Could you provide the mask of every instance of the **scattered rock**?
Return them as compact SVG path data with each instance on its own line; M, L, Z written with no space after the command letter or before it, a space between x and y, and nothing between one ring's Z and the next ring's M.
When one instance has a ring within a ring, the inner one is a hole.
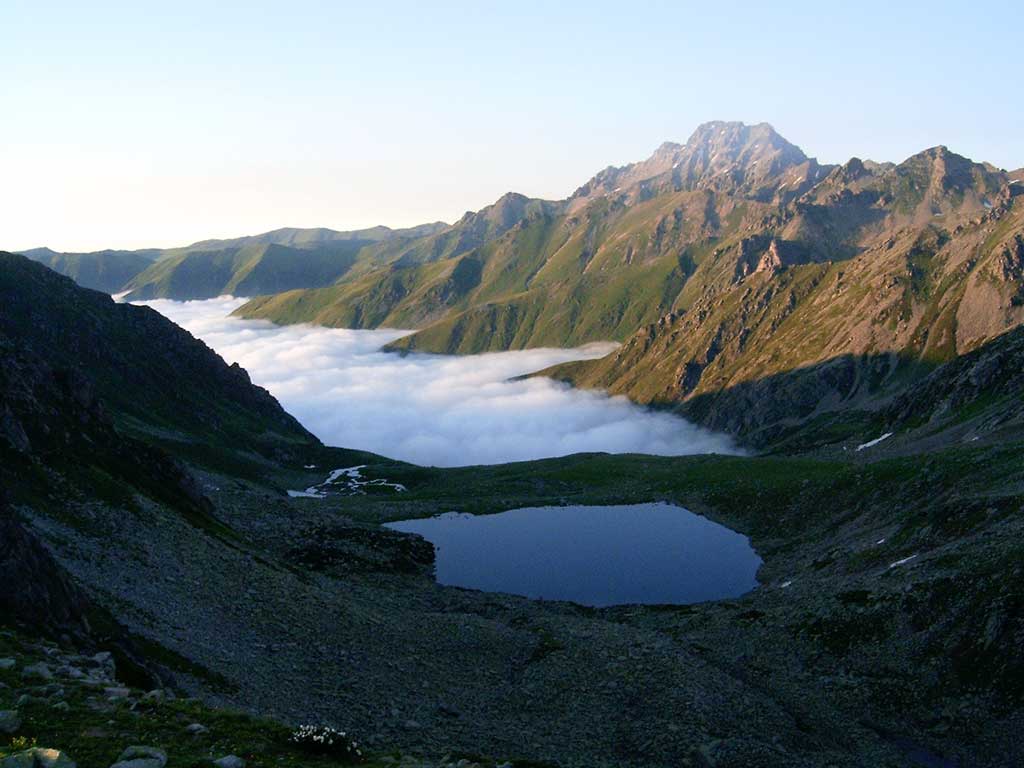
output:
M22 724L22 719L16 710L0 710L0 734L10 735L16 733Z
M199 723L192 723L185 728L186 733L193 735L199 735L207 733L209 730L207 727Z
M141 701L149 703L161 703L166 700L166 695L164 691L160 689L156 689L148 692L141 697Z
M52 709L57 711L66 712L70 710L70 707L68 703L64 701L60 701L52 705Z
M16 665L15 659L11 658L0 658L0 670L8 670L13 669Z
M104 693L108 699L122 699L127 698L130 694L130 689L125 687L109 687L104 689Z
M456 718L460 717L461 713L457 708L445 702L439 703L437 708L439 713L446 716Z
M38 748L32 748L9 756L0 763L0 768L76 768L76 763L70 759L67 755L56 749Z
M167 762L167 754L163 751L152 746L128 746L121 754L117 762L110 768L164 768Z
M695 749L692 755L693 764L701 768L715 768L717 761L715 755L716 750L720 742L716 740L702 745Z
M25 679L38 679L48 681L53 679L53 674L47 664L41 662L26 666L22 671L22 677Z
M246 764L245 760L235 755L228 755L213 761L213 765L219 768L245 768Z
M69 679L76 680L84 678L85 674L80 668L69 665L62 667L58 670L58 674Z

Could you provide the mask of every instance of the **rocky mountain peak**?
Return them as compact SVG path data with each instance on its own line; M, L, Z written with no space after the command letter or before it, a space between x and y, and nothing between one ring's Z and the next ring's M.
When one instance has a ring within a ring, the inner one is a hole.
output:
M741 122L714 121L701 124L685 143L663 142L647 160L624 166L606 168L577 190L571 198L571 208L576 209L593 199L626 191L639 183L668 184L681 189L711 188L721 191L759 197L770 197L774 193L773 186L782 183L782 173L806 164L805 172L799 175L802 180L813 179L820 177L820 167L797 147L786 140L767 123L748 125ZM795 177L786 180L793 184Z
M714 149L741 149L754 143L764 144L780 149L795 150L801 159L806 159L801 150L786 140L769 123L761 123L750 125L737 121L712 121L698 125L684 146L691 147L701 145Z
M678 160L689 160L693 166L703 166L705 172L715 172L731 167L751 168L756 165L766 163L778 170L806 162L808 158L801 150L778 134L771 125L764 123L750 126L740 122L723 122L717 121L703 124L697 128L682 148Z

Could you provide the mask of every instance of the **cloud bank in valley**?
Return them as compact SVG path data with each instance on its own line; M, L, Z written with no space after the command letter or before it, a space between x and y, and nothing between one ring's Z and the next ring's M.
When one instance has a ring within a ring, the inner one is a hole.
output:
M736 453L732 440L667 414L648 412L623 398L577 390L545 378L508 381L514 377L566 361L600 357L615 348L610 344L598 344L576 349L537 349L462 357L416 354L404 356L381 352L380 346L408 332L391 330L357 331L304 326L275 327L272 323L227 317L245 300L223 297L213 300L185 302L162 300L144 302L203 340L225 358L246 368L254 382L270 390L290 413L328 445L362 449L423 465L448 466L498 463L596 451L676 455L711 452Z

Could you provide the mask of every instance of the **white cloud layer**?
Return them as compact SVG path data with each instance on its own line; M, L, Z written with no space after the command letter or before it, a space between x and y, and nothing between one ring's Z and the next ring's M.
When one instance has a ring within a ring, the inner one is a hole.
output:
M356 331L303 326L278 327L270 323L227 317L245 300L223 297L205 301L179 302L164 300L144 302L203 340L227 360L244 366L254 381L274 394L285 408L328 445L362 449L423 465L448 466L501 463L585 452L640 453L667 455L737 452L732 440L665 413L650 413L623 398L574 389L549 379L508 380L565 361L599 357L614 349L614 344L596 344L576 349L538 349L461 357L417 354L403 356L381 352L380 346L408 332L391 330Z

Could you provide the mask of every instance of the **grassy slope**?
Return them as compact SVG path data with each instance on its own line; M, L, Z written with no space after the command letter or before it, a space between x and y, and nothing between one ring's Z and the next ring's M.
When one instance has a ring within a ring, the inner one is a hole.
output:
M44 264L55 271L72 278L75 282L84 287L111 293L119 292L134 277L148 268L161 253L154 250L132 251L103 251L88 253L57 253L44 248L25 253L30 258Z
M227 239L201 241L185 247L128 251L107 250L87 253L59 253L46 248L33 249L23 254L75 280L82 286L110 293L133 289L135 299L165 298L186 299L206 298L232 292L245 296L329 284L351 269L360 267L360 258L370 266L388 262L391 253L400 251L403 244L419 241L447 228L445 224L437 222L399 230L381 226L357 231L338 231L325 228L284 228L256 235Z

